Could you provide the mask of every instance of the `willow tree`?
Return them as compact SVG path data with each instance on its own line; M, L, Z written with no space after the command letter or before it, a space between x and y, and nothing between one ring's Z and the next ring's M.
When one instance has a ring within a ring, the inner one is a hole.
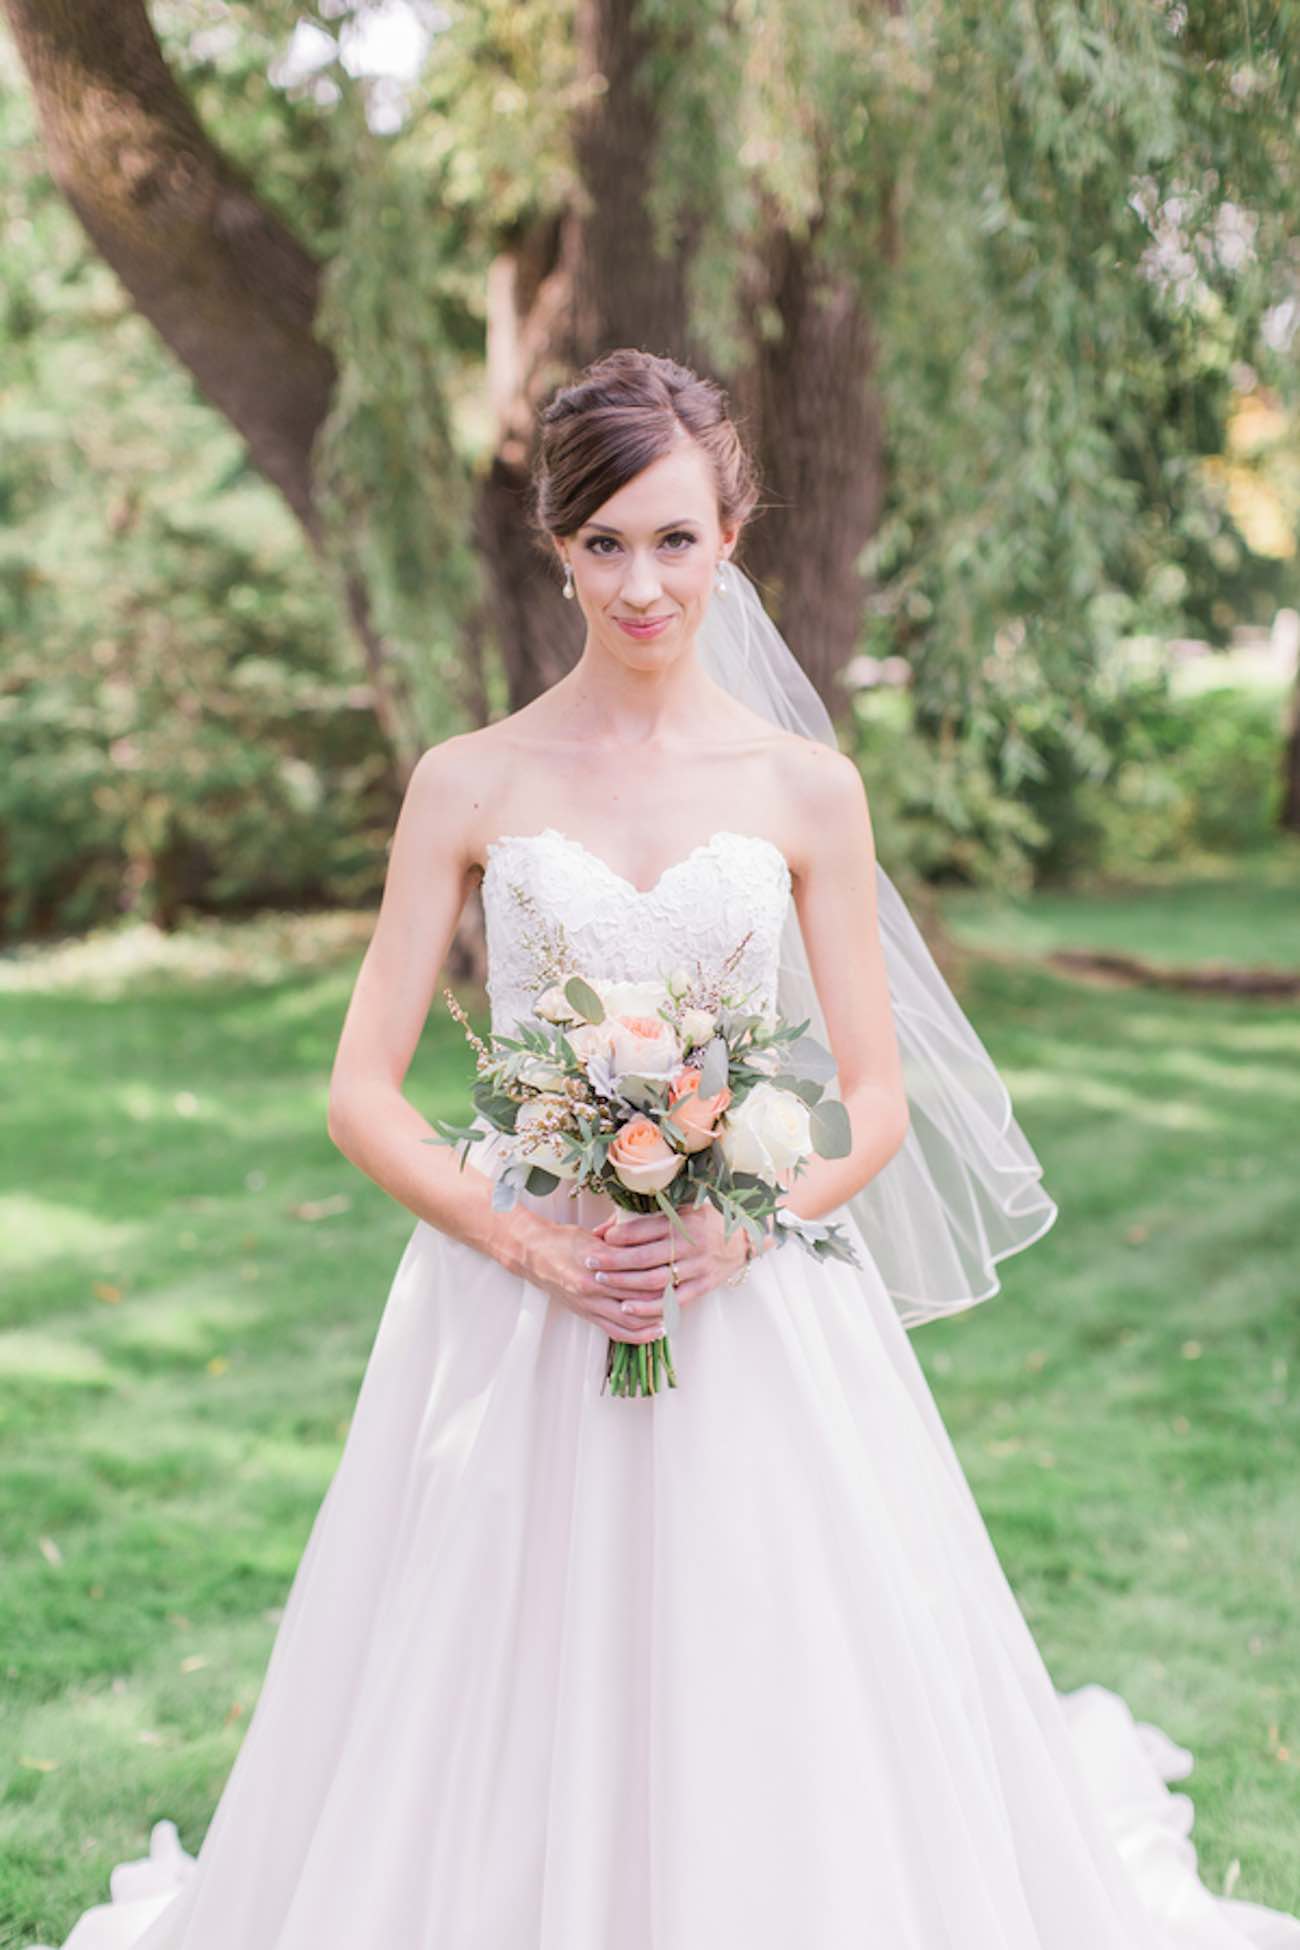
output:
M1210 560L1241 543L1198 462L1220 431L1234 361L1287 382L1286 342L1274 331L1293 271L1297 17L1293 4L1207 8L1102 0L971 8L956 0L463 0L443 10L416 86L380 131L367 85L338 60L321 113L336 151L341 201L330 260L322 265L259 196L257 158L236 169L186 97L186 8L157 1L160 44L141 0L3 0L39 104L52 169L94 241L333 561L407 755L428 735L435 687L471 716L524 701L573 660L576 621L522 522L538 399L585 360L624 342L679 356L727 383L756 445L768 493L745 556L811 674L834 707L846 659L865 642L903 650L912 663L921 718L938 742L984 737L1005 778L1030 764L1016 714L1054 713L1087 759L1086 685L1117 633L1187 628ZM268 0L228 19L291 24ZM316 23L341 40L363 4Z

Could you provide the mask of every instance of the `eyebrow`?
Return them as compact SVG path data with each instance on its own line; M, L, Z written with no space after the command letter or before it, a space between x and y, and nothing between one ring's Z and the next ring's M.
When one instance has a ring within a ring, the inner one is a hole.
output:
M665 524L654 532L658 534L681 527L696 525L693 517L683 517ZM608 525L594 521L589 521L581 525L585 528L595 528L610 534L619 535L622 531Z

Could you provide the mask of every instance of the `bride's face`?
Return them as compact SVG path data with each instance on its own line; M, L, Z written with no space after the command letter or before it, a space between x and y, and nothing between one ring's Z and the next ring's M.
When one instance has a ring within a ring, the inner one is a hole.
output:
M577 531L559 544L562 559L572 564L576 597L588 623L588 638L632 669L652 670L674 662L692 643L713 592L716 567L734 549L737 531L719 528L716 491L706 455L688 436L611 495ZM639 633L627 626L642 619L657 626Z

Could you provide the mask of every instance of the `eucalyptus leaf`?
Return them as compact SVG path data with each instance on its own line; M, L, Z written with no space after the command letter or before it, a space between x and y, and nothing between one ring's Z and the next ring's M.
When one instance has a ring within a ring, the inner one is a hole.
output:
M619 1092L625 1100L639 1110L661 1109L666 1093L665 1087L656 1080L629 1073L619 1079Z
M784 1089L801 1098L810 1108L818 1104L824 1095L824 1086L815 1080L789 1072L780 1072L772 1077L771 1081L774 1086Z
M851 1125L847 1109L841 1099L827 1098L813 1106L810 1115L810 1126L813 1145L818 1155L827 1158L844 1157L850 1153L852 1144Z
M727 1083L729 1068L729 1051L726 1039L715 1035L706 1046L699 1072L698 1093L701 1098L711 1098L717 1095Z
M581 976L573 975L565 981L562 991L567 1001L591 1024L598 1024L604 1020L606 1012L598 994Z
M804 1074L828 1080L836 1074L836 1064L831 1052L816 1038L802 1034L788 1047L787 1060Z

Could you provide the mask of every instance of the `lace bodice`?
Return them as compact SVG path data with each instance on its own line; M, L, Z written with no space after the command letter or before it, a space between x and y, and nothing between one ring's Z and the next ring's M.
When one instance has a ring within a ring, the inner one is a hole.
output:
M482 887L487 949L487 991L493 1032L505 1034L531 1012L532 1001L554 978L558 963L604 980L650 980L678 966L718 968L748 935L733 976L757 1009L775 1009L780 940L792 893L791 870L780 848L761 836L720 829L667 867L652 887L641 890L584 845L551 826L536 833L502 835L489 843Z

